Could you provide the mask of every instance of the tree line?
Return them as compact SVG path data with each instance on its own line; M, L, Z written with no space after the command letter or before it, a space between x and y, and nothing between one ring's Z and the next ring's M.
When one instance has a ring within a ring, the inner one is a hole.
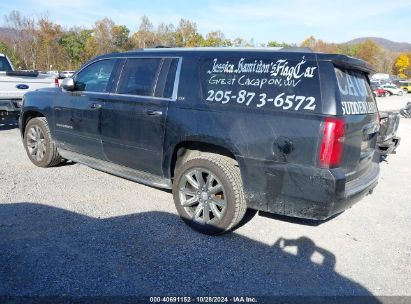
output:
M366 61L372 65L376 71L380 73L393 74L397 75L401 78L411 78L411 52L403 53L390 51L382 47L370 39L368 39L361 43L357 44L350 44L342 43L344 44L329 43L319 40L312 36L310 36L301 43L301 46L310 48L315 51L327 53L333 53L342 54L362 59Z
M218 30L210 32L205 35L199 33L196 23L187 19L180 19L177 25L162 23L155 27L146 15L142 17L137 31L133 33L124 25L119 25L109 18L98 19L92 28L74 27L67 29L61 25L51 21L46 17L35 18L24 16L19 11L13 11L4 17L5 25L8 31L0 36L0 53L7 54L15 66L20 69L41 70L74 70L90 59L98 55L114 52L126 51L139 48L147 48L159 46L186 47L275 47L294 46L309 47L315 51L322 52L343 54L360 58L367 61L375 67L377 71L390 74L397 74L403 77L411 77L410 61L411 53L403 54L388 51L371 40L358 44L342 44L328 43L311 36L306 39L300 44L290 44L274 41L256 45L253 40L247 40L239 37L233 40L227 39L222 31Z

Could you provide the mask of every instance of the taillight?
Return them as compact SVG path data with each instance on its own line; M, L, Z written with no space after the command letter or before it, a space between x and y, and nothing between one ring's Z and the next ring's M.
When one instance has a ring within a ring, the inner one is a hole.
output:
M59 83L57 78L55 78L54 83L56 87L59 87Z
M345 125L344 120L339 118L326 118L324 125L324 129L323 136L319 158L320 163L321 167L327 168L336 167L340 165L343 152L344 145Z

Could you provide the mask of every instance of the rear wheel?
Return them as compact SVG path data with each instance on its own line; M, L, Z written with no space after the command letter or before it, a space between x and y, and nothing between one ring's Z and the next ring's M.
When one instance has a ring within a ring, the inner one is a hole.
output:
M401 91L398 92L398 95L401 96L405 93L401 90Z
M41 167L49 167L57 165L62 161L62 159L57 150L56 144L54 142L51 137L50 132L46 118L42 117L38 117L30 120L25 128L24 139L23 138L25 149L29 158L34 165Z
M387 97L391 95L390 94L387 90L384 94L386 98Z
M206 154L190 159L177 169L173 186L174 203L179 214L186 223L191 227L202 233L213 235L224 233L232 228L241 221L246 211L246 203L239 169L233 160L222 156L210 154Z

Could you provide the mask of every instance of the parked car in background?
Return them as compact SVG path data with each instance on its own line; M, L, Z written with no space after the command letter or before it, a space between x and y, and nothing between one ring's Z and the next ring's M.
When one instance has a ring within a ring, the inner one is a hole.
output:
M72 77L75 72L76 71L62 71L58 73L58 82L59 86L60 86L63 79L70 77Z
M385 97L390 95L390 93L386 90L378 86L371 84L371 87L373 92L376 97Z
M389 92L390 95L397 95L401 96L405 93L403 89L400 88L395 85L391 84L386 84L381 86L381 88L382 88Z
M400 143L401 138L396 135L398 128L400 120L400 114L392 111L380 111L379 113L380 123L380 127L377 139L377 144L378 150L380 154L381 160L385 160L388 154L395 153L396 149Z
M27 92L46 87L55 87L57 79L49 74L44 74L37 71L14 71L13 66L7 56L0 54L0 121L7 120L15 120L18 118L23 96Z
M411 81L400 81L399 86L402 89L407 93L410 93L411 91Z
M390 80L390 76L389 74L381 73L375 73L370 79L371 83L377 83L381 84L389 81Z
M400 109L400 115L405 118L411 118L411 102L407 102L407 103L404 108Z
M56 78L59 76L59 72L54 70L55 71L52 70L48 71L40 72L43 73L51 75Z
M70 77L76 72L74 71L61 71L59 74L59 78L65 78Z

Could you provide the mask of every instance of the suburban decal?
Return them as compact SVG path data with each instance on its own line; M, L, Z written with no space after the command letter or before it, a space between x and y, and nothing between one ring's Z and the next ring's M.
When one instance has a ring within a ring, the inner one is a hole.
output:
M335 71L337 79L338 88L340 93L341 99L341 103L343 115L365 114L372 113L376 113L378 110L367 81L364 74L358 71L351 70L349 71L344 71L336 68Z

